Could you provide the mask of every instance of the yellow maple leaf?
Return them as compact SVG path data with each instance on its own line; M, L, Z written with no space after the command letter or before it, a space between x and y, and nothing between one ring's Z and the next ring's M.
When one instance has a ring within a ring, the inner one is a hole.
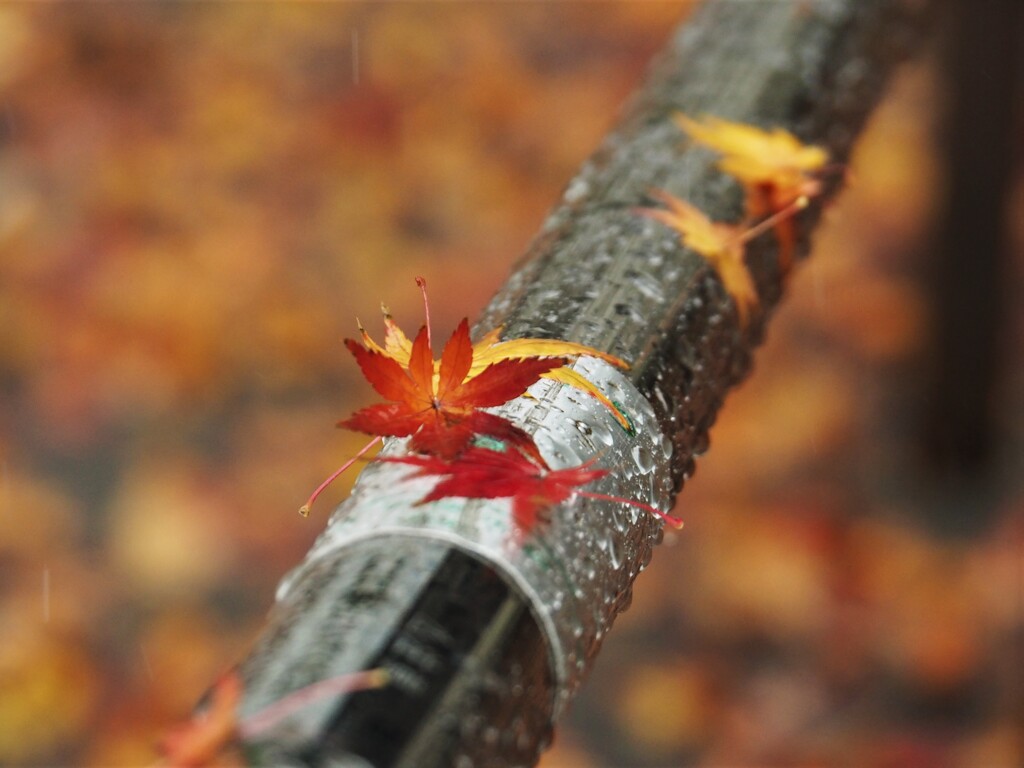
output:
M812 197L820 191L820 183L811 175L823 169L829 159L827 151L817 146L804 144L791 133L779 127L768 130L711 116L704 117L702 121L694 120L681 113L676 113L675 121L693 140L723 154L717 167L733 176L747 187L767 187L768 203L772 211L778 211L802 196ZM747 211L752 215L761 215L768 212L764 210Z
M662 190L654 190L649 195L665 205L667 209L640 209L641 214L667 225L678 233L684 245L702 255L715 270L734 302L741 327L745 327L749 317L750 310L758 304L759 299L752 277L744 259L744 245L749 236L740 227L712 221L698 208Z
M790 210L792 206L803 207L807 199L821 193L821 182L813 175L823 170L829 159L827 151L821 147L803 144L790 132L777 127L769 131L707 115L702 121L694 120L681 113L676 113L676 122L693 140L723 154L718 167L738 180L745 187L745 209L748 220L771 214L788 213L776 221L774 228L779 247L779 266L784 277L788 274L792 266L797 236Z

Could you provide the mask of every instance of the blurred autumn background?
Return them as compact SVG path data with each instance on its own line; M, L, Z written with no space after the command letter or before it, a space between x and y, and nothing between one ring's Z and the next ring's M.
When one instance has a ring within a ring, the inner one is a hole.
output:
M414 275L430 282L437 329L480 312L580 162L593 150L653 55L690 8L681 3L6 4L0 16L0 764L134 766L153 761L155 741L248 646L258 631L280 577L301 558L352 478L338 484L308 520L295 513L314 485L365 442L332 426L370 396L340 343L361 316L373 330L382 299L407 328L422 318ZM995 393L1000 439L980 480L935 483L914 445L927 322L924 269L928 228L943 181L930 140L938 96L934 68L927 61L904 69L853 158L851 188L832 209L811 261L798 270L749 380L727 403L678 509L688 526L661 547L542 766L1015 766L1021 764L1024 508L1024 364L1020 294L1004 320L1003 373ZM1024 194L1017 184L1013 219L1024 222Z

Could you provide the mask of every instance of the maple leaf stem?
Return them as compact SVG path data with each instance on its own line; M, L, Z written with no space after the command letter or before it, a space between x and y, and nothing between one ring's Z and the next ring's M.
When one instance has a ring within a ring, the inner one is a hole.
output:
M737 236L735 242L742 244L748 242L773 227L780 222L791 217L809 205L808 195L801 195L788 205Z
M424 306L425 320L427 331L427 344L430 349L433 350L431 331L430 315L429 302L426 290L426 280L422 277L417 276L415 280L421 291Z
M298 711L311 702L321 698L335 694L378 688L388 684L389 676L387 670L380 668L336 676L304 687L292 692L251 716L240 721L237 728L240 738L251 738L271 728L283 719Z
M578 490L574 493L578 495L598 500L612 501L626 504L640 508L650 512L675 528L680 529L684 526L684 522L679 518L664 512L651 505L636 500L587 491Z
M376 436L361 449L349 460L336 470L321 483L312 493L304 505L299 509L299 513L306 518L309 514L312 506L318 497L332 482L379 442L382 440L382 436Z

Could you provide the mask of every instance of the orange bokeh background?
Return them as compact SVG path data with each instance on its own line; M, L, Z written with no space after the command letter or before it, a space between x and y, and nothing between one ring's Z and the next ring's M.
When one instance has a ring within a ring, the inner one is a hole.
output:
M371 396L340 343L359 317L373 330L383 300L407 328L421 318L414 275L428 279L437 329L476 315L508 273L564 185L614 121L616 112L689 5L664 2L482 4L348 3L0 5L0 736L0 762L11 765L146 765L157 738L254 639L281 576L301 558L353 478L341 480L309 520L295 514L313 486L366 441L332 426ZM989 521L967 536L933 534L926 513L935 496L908 446L925 324L921 244L941 178L928 143L937 90L926 62L906 68L856 153L851 190L831 210L810 262L797 272L751 378L728 402L678 509L688 526L661 547L542 766L784 765L1019 765L1021 596L1024 492L1011 469L994 473ZM1019 344L1001 402L1010 446L1024 436Z

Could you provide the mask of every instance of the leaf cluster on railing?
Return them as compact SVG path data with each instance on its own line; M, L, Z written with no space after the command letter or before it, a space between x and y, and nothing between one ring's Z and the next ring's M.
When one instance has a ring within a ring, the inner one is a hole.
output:
M373 459L413 466L411 476L439 478L437 484L416 504L427 504L444 498L511 499L511 516L522 539L544 520L544 510L579 495L639 506L672 526L682 527L680 519L643 502L580 490L609 472L593 466L598 455L575 467L551 468L529 432L506 417L489 411L522 396L542 377L572 386L599 400L625 429L633 429L630 417L569 363L582 356L593 356L622 369L626 362L585 345L557 339L526 338L501 340L499 327L472 344L467 318L461 321L435 360L425 280L416 278L423 297L425 322L411 340L383 307L385 332L383 345L374 341L360 323L361 343L350 338L344 341L368 382L384 401L364 408L339 422L337 426L374 436L366 446L328 477L299 510L304 516L327 485L386 437L407 438L407 454ZM795 237L792 218L822 186L816 175L826 168L828 154L821 148L801 144L793 135L779 128L770 131L710 117L701 122L679 114L675 121L693 140L722 154L718 168L736 179L745 189L744 219L736 224L713 221L698 208L660 189L649 194L665 208L638 208L635 213L658 221L677 231L684 245L708 260L734 302L739 325L744 326L759 297L745 261L745 243L772 229L778 241L780 273L789 274ZM223 749L267 728L323 693L315 685L287 696L268 710L240 722L235 715L242 691L239 676L230 672L212 689L209 706L170 734L163 744L164 765L209 766ZM333 690L354 690L386 684L386 676L365 670L338 678Z

